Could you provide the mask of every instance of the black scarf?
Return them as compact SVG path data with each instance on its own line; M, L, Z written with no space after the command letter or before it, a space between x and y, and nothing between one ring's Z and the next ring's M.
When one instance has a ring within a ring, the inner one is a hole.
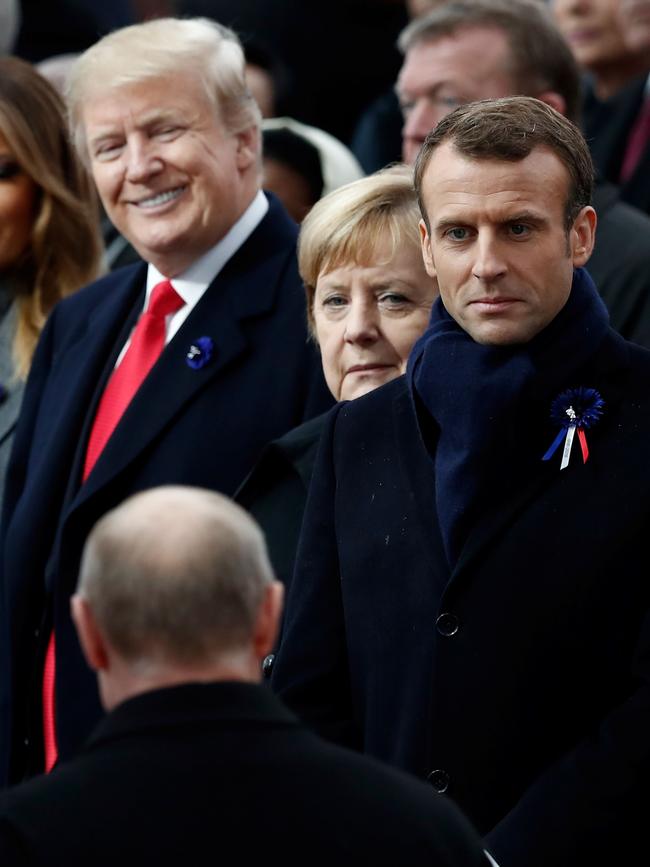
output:
M415 345L408 362L407 376L423 433L430 425L422 414L430 415L439 430L437 443L426 442L435 465L436 501L440 528L449 564L453 568L468 530L477 516L494 501L494 491L506 491L521 470L520 459L526 440L524 434L534 410L538 415L541 401L548 410L550 400L567 387L590 384L573 381L573 377L594 354L608 330L609 315L588 273L583 269L576 269L568 301L552 322L526 345L490 346L476 343L446 311L439 298L434 305L428 329Z

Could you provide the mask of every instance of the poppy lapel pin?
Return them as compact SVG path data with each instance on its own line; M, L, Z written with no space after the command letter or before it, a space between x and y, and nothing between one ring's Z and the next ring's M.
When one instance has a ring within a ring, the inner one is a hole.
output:
M204 336L195 340L188 349L185 360L187 365L194 370L198 370L204 367L211 359L213 355L214 347L213 341L210 337Z

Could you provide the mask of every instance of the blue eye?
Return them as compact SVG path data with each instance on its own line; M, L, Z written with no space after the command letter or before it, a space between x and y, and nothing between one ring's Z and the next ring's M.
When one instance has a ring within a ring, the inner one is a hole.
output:
M519 223L515 223L510 225L510 232L517 237L521 237L526 235L530 231L529 227L524 224Z
M401 306L409 300L404 294L397 292L386 292L379 297L380 303L393 307Z
M340 307L346 304L347 302L344 296L340 295L331 295L322 300L323 306Z
M458 241L464 240L468 237L468 232L466 228L462 227L455 227L448 230L446 234L450 239Z

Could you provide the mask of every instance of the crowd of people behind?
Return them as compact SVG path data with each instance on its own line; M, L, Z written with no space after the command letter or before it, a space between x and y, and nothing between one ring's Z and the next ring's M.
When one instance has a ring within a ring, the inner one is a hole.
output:
M0 2L0 572L0 865L56 865L199 861L210 846L246 864L270 854L288 863L540 867L633 863L643 839L650 765L650 597L644 544L650 511L650 177L650 0L340 0L324 8L290 0L126 0L103 12L79 0L64 29L41 18L28 0Z

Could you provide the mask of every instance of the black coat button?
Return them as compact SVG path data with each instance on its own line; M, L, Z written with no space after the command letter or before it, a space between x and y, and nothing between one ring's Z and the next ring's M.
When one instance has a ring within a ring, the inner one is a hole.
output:
M446 637L450 637L456 634L459 629L459 620L457 616L448 612L446 612L439 615L436 621L436 630L442 635Z
M427 779L431 784L436 792L440 794L445 793L448 789L450 781L449 775L444 769L437 769L432 771L428 774Z
M262 669L264 677L269 678L271 675L274 666L275 658L275 654L271 653L266 656L263 661L262 665Z

